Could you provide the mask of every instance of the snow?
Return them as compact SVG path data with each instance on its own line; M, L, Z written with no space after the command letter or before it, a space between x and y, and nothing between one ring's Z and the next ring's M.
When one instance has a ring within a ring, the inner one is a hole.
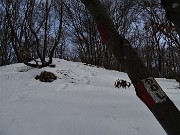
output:
M41 69L32 68L28 67L21 63L0 67L0 135L167 135L149 110L138 98L135 93L133 85L129 88L123 89L122 88L118 89L114 87L114 82L118 79L123 79L130 81L126 73L107 70L86 65L82 63L72 62L59 59L54 59L55 68L46 67ZM180 109L180 90L174 88L179 84L174 80L162 78L156 78L157 81L166 93L176 105ZM35 76L40 74L43 71L50 71L57 75L58 79L50 83L45 83L34 79Z

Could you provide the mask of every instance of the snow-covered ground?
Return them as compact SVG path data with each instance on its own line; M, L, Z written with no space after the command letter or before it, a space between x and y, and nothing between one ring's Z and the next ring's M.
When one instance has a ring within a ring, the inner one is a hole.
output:
M105 69L88 66L81 63L67 61L58 59L54 59L55 68L50 68L48 67L40 69L30 68L22 64L17 64L0 67L0 135L166 135L165 132L148 109L138 98L135 93L133 85L129 88L125 89L119 88L121 89L114 88L114 82L118 79L123 79L130 81L126 73L106 70ZM167 94L176 105L180 109L180 90L174 88L179 84L175 80L165 79L158 79L157 80ZM57 75L58 79L51 83L44 83L34 79L34 77L43 71L50 71Z

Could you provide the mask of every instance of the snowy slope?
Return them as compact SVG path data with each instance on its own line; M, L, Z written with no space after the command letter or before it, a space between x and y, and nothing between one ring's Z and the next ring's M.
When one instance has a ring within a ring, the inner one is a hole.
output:
M164 135L166 134L162 128L148 109L136 96L133 86L126 89L119 88L121 89L114 88L114 82L118 79L123 79L130 81L127 74L115 71L111 71L100 68L92 67L85 65L82 63L70 62L58 59L54 59L55 68L50 68L48 67L40 69L36 69L28 67L22 64L16 64L3 67L0 67L0 135ZM157 79L157 80L167 94L180 109L180 90L173 88L179 84L175 80L163 79ZM34 77L43 71L50 71L59 76L57 80L51 83L44 83L34 79Z

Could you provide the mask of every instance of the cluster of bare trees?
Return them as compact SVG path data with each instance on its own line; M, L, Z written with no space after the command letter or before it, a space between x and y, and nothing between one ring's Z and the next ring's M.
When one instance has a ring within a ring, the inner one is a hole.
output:
M108 45L102 42L100 35L97 29L98 26L90 14L86 7L82 4L80 0L30 0L32 1L24 0L16 0L12 1L8 0L0 0L0 65L5 65L18 62L23 62L27 65L37 67L43 67L49 65L52 61L52 57L55 57L73 60L104 67L110 69L124 71L124 67L120 64L113 54L112 51L107 48ZM155 0L147 1L136 0L132 1L126 0L102 0L108 10L109 14L113 21L118 32L124 37L130 41L130 42L137 51L150 72L156 77L177 77L177 75L180 71L180 63L176 60L180 58L180 42L179 37L172 23L166 19L165 12L161 6L160 2ZM106 33L102 28L102 33ZM36 61L39 57L40 62ZM102 37L106 38L107 34Z
M175 77L177 72L178 74L180 70L180 64L178 60L180 57L180 40L178 35L173 24L169 21L167 16L166 15L164 10L157 1L150 1L153 3L143 3L146 4L142 6L143 10L141 17L144 23L143 24L143 28L139 33L139 28L136 33L135 31L134 33L134 37L138 37L139 38L134 38L135 40L131 44L135 45L143 61L146 65L149 70L154 76L163 77Z
M1 20L0 27L1 36L0 37L0 65L4 65L17 62L22 62L29 66L38 67L42 67L47 66L52 63L52 58L55 52L57 56L63 56L64 48L65 33L63 29L63 5L61 1L55 0L50 1L48 0L39 0L41 1L33 0L29 1L19 0L9 1L11 0L0 0L0 16ZM39 58L40 62L36 60ZM33 60L33 63L29 62ZM57 54L58 51L58 55Z
M146 66L142 61L135 49L127 39L127 37L120 35L109 14L101 0L81 0L84 5L86 6L96 22L101 36L102 37L102 41L109 45L108 48L112 50L114 55L125 68L130 79L135 88L136 94L145 104L153 114L157 120L161 125L168 135L176 135L180 134L180 128L179 130L180 120L180 114L178 109L162 89L157 82L148 71ZM180 24L179 15L180 11L179 4L180 6L180 1L176 0L161 0L161 3L166 11L166 15L170 21L174 23L175 28L180 35ZM160 28L165 24L157 24L157 31L152 35L156 35ZM151 4L148 1L145 1L145 4L148 8ZM157 40L157 38L154 39ZM158 50L159 52L159 47Z
M106 6L118 32L129 40L133 46L137 51L146 65L149 71L156 77L160 77L177 78L177 74L180 70L180 62L176 60L180 58L179 44L180 42L179 37L175 29L173 24L168 20L164 10L161 5L159 1L153 0L149 1L133 0L135 1L119 0L105 0L101 2L103 2ZM118 62L114 56L111 50L107 49L107 44L101 43L101 38L98 32L96 23L90 15L86 8L81 3L79 0L74 0L66 2L68 11L66 13L68 17L67 19L69 23L69 31L71 36L71 40L74 46L75 51L80 61L87 63L105 67L106 68L119 70L123 71L125 69Z
M165 130L170 135L176 135L180 133L179 124L180 126L180 114L177 108L161 88L151 74L155 77L171 77L176 78L180 83L180 41L179 37L180 31L179 21L180 5L179 0L118 0L30 0L0 0L0 65L5 65L18 62L22 62L27 65L40 68L50 65L53 57L66 58L73 60L78 60L86 63L104 67L110 69L122 70L126 70L131 81L135 88L137 96L144 102L154 115ZM69 54L66 52L69 47ZM164 6L166 13L162 7Z
M101 38L97 28L98 27L86 8L80 1L81 0L75 0L71 1L68 1L67 4L68 12L67 10L68 21L70 26L69 29L74 47L75 51L77 54L80 61L91 64L104 67L110 69L122 70L124 69L118 62L114 56L111 50L108 49L107 44L104 44L101 40ZM116 27L123 36L130 34L131 31L132 33L132 22L133 24L137 20L138 12L134 7L135 2L128 2L124 0L119 1L119 0L107 0L103 1L109 11L109 13L113 19L114 23L115 23ZM105 30L101 32L105 33ZM106 34L104 38L106 38Z

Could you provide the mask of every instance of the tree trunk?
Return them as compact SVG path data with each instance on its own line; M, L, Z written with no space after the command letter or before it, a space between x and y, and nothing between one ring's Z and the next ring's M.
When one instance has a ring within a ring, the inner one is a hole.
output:
M118 33L103 4L98 0L81 0L88 9L93 17L97 24L98 29L101 35L103 42L108 43L109 47L113 52L116 58L120 63L124 65L128 74L128 75L132 82L135 88L137 96L142 100L154 115L159 122L167 133L169 135L180 135L180 114L178 109L177 108L161 88L156 81L149 73L147 69L140 59L140 58L133 48L131 46L129 42Z
M178 0L161 0L162 5L164 8L166 12L166 17L172 22L173 22L176 28L178 34L180 35L180 20L179 16L180 12L180 1Z

